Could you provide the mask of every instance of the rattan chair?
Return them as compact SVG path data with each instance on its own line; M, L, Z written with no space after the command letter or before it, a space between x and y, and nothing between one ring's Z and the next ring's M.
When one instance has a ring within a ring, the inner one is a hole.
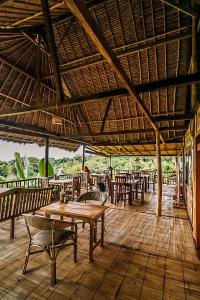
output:
M104 205L106 202L108 198L108 197L107 193L102 192L98 191L89 191L87 192L86 192L80 195L76 201L78 202L82 202L89 203L89 201L94 200L94 201L98 201L101 205Z
M77 260L77 226L75 223L51 219L39 216L26 214L24 216L30 240L26 255L25 261L23 269L23 274L25 273L27 268L29 257L30 255L45 251L48 255L51 261L51 285L56 284L56 259L61 248L65 246L74 245L74 262L78 261ZM37 228L39 231L33 235L31 232L31 228ZM42 248L42 250L36 250L30 251L36 247ZM66 229L67 227L71 227L72 230Z

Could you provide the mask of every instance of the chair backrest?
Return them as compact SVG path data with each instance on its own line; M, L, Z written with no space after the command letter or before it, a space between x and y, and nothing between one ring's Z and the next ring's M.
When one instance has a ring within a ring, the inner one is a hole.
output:
M123 176L117 175L116 177L115 175L115 180L116 184L120 184L118 185L123 184L127 182L127 176Z
M74 175L73 177L73 181L72 186L73 190L80 190L81 188L81 176L79 175Z
M63 229L70 226L67 222L64 221L47 218L40 216L28 214L23 214L26 224L28 227L32 227L41 230L56 230Z
M108 198L108 197L107 193L102 192L98 191L90 191L86 192L80 195L76 201L79 202L83 202L87 203L85 202L92 200L99 201L101 205L104 205L106 202Z

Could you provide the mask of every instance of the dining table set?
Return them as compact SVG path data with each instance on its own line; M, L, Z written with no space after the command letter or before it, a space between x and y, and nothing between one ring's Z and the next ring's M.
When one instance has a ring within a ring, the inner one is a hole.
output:
M141 194L140 200L141 204L144 202L144 193L148 192L149 188L149 184L150 176L149 174L143 174L141 173L133 174L125 172L118 172L120 173L116 175L114 179L110 180L109 187L109 191L111 202L112 204L116 204L120 201L117 200L121 194L125 193L128 195L127 200L128 200L128 204L132 206L134 199L138 199L138 195ZM126 202L125 200L124 203Z

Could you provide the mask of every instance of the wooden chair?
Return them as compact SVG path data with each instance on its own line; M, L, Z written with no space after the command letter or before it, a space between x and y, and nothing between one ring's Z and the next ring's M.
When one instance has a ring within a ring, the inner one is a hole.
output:
M138 194L140 194L140 203L142 204L144 201L144 178L140 176L139 176L136 178L140 181L137 184L136 188L133 188L132 191L131 199L135 200L134 199L138 200Z
M123 176L117 175L119 176L115 176L115 185L114 189L115 199L115 203L116 205L119 201L123 201L125 205L127 198L127 194L130 199L130 186L128 186L127 181L127 176Z
M155 192L155 188L156 176L156 172L155 172L151 174L150 175L150 176L148 184L148 190L152 185L153 191L154 192Z
M25 273L27 268L29 257L30 255L38 253L44 250L48 255L51 261L51 285L56 284L56 259L61 248L65 246L74 245L74 262L77 262L77 226L75 223L57 220L56 220L34 215L25 214L24 216L29 236L29 245L27 250L26 255L25 261L23 269L23 274ZM36 234L31 234L31 228L35 228L39 230ZM31 250L36 247L42 248L42 250ZM69 227L73 228L73 230L65 229Z
M74 177L73 175L72 182L72 186L68 185L66 190L63 192L65 192L65 196L69 199L67 200L71 200L73 201L80 196L81 188L81 176L79 175L75 175Z

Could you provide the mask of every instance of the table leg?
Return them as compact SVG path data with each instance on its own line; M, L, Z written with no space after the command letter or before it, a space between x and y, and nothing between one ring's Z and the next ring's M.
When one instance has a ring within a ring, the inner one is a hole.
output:
M137 183L136 186L136 194L135 192L136 196L136 199L138 199L138 184L140 183Z
M105 213L103 213L101 217L101 247L104 247L104 232L105 230L104 225Z
M132 189L132 184L130 184L130 188L129 201L129 205L132 206L132 192L133 194Z
M147 178L145 176L144 181L145 188L144 186L144 189L146 193L147 191Z
M110 184L111 194L111 202L113 205L114 201L114 184L112 183Z
M89 251L89 262L93 262L94 261L93 256L93 251L94 235L94 222L90 222L90 236Z

